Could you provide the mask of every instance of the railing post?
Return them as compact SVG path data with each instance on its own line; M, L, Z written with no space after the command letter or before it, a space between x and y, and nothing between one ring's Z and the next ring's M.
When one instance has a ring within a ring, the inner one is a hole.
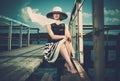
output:
M94 47L93 45L94 49L94 53L95 57L94 62L95 78L94 77L95 80L93 81L105 81L105 77L104 79L105 75L105 56L104 41L104 30L103 32L104 26L104 0L93 0L93 33Z
M72 21L72 38L73 36L72 40L72 44L75 51L76 51L76 26L74 25L76 25L75 21ZM76 16L73 14L72 17L73 18ZM75 56L76 58L76 55Z
M78 46L79 60L82 65L84 62L83 48L83 30L82 17L82 6L79 10L79 8L81 4L80 2L76 2L77 13L78 23Z
M39 44L39 29L37 29L37 38L38 36L37 40L37 44Z
M29 46L30 42L30 27L28 27L27 34L28 34L27 37L28 37L27 40L27 46Z
M21 49L22 47L22 32L23 28L21 24L20 31L20 38L19 43L20 41L19 46Z
M72 37L72 22L70 22L69 26L69 30Z
M8 50L11 51L12 41L12 21L10 21L10 24L8 32Z

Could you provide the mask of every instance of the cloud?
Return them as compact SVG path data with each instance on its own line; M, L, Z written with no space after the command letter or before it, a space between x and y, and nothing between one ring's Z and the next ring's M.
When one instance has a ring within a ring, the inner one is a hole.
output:
M82 17L83 15L83 24L86 25L92 25L92 13L89 13L83 12Z
M109 24L113 25L116 24L114 25L119 25L120 23L120 9L112 9L104 8L104 18L105 24L107 24L111 25ZM93 23L91 22L92 20L92 13L89 13L83 12L83 24L89 24Z
M120 24L120 10L118 9L110 9L104 8L105 22L105 24Z
M92 17L92 14L84 12L83 15L84 18L87 18Z
M114 25L114 24L117 25L118 24L119 26L120 22L120 10L118 9L110 9L104 8L104 18L105 24L107 24L111 25L109 24ZM92 24L91 20L92 22L92 13L89 13L83 12L83 24Z
M64 20L63 19L64 23L69 23L71 15L71 12L66 12L66 13L68 16L68 18Z
M21 0L22 4L22 7L25 7L31 4L32 2L32 0Z
M39 9L33 9L30 7L25 7L21 9L21 12L20 17L26 22L36 23L42 26L46 26L44 25L49 24L55 22L55 20L47 18L46 16L42 15L39 11Z
M104 8L104 14L107 15L118 15L116 16L120 15L120 10L118 9L113 9L115 10Z
M109 17L105 17L105 23L108 24L113 24L111 25L116 24L120 25L120 19L119 18Z
M71 12L66 12L67 16L68 14L68 18L69 20L71 16Z
M20 16L19 14L20 18L22 18L25 22L29 22L30 20L28 13L26 12L26 8L22 8L21 11Z

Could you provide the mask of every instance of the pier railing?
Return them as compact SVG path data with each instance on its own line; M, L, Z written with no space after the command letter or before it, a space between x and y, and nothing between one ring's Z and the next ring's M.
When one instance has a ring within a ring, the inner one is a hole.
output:
M82 6L85 0L76 0L71 14L70 23L69 21L70 32L73 38L72 41L73 46L75 49L77 53L76 52L76 57L80 62L82 65L84 62L84 60L83 53L84 55L83 50L83 31L82 16ZM77 28L78 30L75 29ZM76 26L77 24L77 27Z
M94 72L93 79L93 81L107 81L105 79L106 68L109 66L104 64L107 62L105 61L107 53L110 54L109 52L105 52L111 50L110 48L114 48L114 52L116 51L116 53L112 53L110 53L114 55L119 53L117 48L119 48L119 44L120 45L118 41L119 41L120 31L119 25L104 25L104 0L92 0L92 8L93 12L92 13L93 21L93 25L89 26L88 24L88 28L86 28L84 29L91 31L86 34L85 34L84 38L88 38L86 39L89 40L90 44L91 44L92 41L91 49L92 49L89 53L88 50L86 50L84 52L87 51L86 53L93 54L93 69L94 71L92 73ZM82 6L84 2L84 0L76 0L75 3L73 10L71 14L71 17L69 25L71 34L73 39L72 41L73 43L74 48L75 48L77 53L76 54L77 59L79 60L82 65L84 63L83 46L83 32L82 15ZM117 45L115 46L109 46L109 45L112 39L113 45ZM88 64L91 64L90 61L89 62L87 58ZM109 47L109 48L105 48L105 47ZM116 43L116 44L113 43L117 42ZM116 59L118 59L117 56ZM117 68L116 72L118 70ZM87 42L86 40L85 42ZM117 72L116 74L118 74Z
M0 46L2 47L3 46L7 46L7 49L10 50L11 50L13 45L16 46L20 47L20 48L24 46L23 43L23 40L26 39L26 45L25 46L29 46L30 42L29 44L30 36L30 26L21 22L18 21L10 18L9 17L1 16L0 14L0 38L1 42ZM13 43L13 39L17 40L16 43L17 41L17 45L14 41ZM5 42L6 40L7 42L8 43ZM22 35L25 34L24 36Z

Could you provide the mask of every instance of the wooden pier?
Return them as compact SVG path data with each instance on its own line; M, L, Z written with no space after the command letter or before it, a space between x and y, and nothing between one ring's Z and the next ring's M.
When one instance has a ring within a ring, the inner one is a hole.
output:
M68 72L65 71L59 78L59 80L58 80L58 76L57 75L60 71L55 67L49 68L51 67L43 67L43 53L44 45L30 45L29 47L25 47L16 49L9 51L1 52L0 55L0 81L34 81L32 80L37 81L47 81L45 80L49 81L86 81L87 80L82 80L82 77L81 79L78 73L76 74L72 74ZM39 78L38 80L34 80L37 79L33 77L35 77L38 76ZM53 74L54 72L54 75L51 76L52 72ZM56 79L54 80L53 77L56 77ZM42 73L42 77L40 77L41 75ZM58 65L62 66L61 64ZM55 72L57 74L55 75ZM33 74L38 74L36 75Z
M61 61L56 63L57 65L52 64L48 63L43 60L43 53L44 45L40 45L42 41L46 42L47 38L47 34L45 33L41 33L39 32L39 28L30 27L30 26L16 20L3 16L0 15L0 50L4 51L6 49L10 51L0 52L0 81L120 81L120 73L119 68L120 60L119 62L120 56L119 52L120 44L120 26L119 24L113 25L104 25L104 5L104 0L92 0L92 16L93 24L91 25L83 25L83 20L82 15L84 15L82 10L85 0L75 0L75 1L72 12L70 17L69 28L72 39L72 44L76 52L76 56L75 54L76 59L72 61L77 70L79 70L77 74L72 74L66 70L63 63L61 63ZM34 30L38 31L35 34L35 31L32 34L33 29ZM81 63L84 67L80 66ZM35 45L29 45L31 44L37 44ZM14 48L19 48L17 49L12 49ZM87 75L88 72L89 78Z
M25 81L35 70L41 63L42 61L42 52L43 46L39 45L31 45L28 47L20 48L15 50L9 51L4 52L0 53L0 81Z

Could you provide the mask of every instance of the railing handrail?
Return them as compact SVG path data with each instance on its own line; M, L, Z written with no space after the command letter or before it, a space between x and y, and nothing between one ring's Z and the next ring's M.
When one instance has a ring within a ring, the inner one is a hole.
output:
M8 20L8 21L16 23L27 27L31 27L30 26L26 24L21 22L14 19L12 19L8 17L1 15L0 14L0 18L2 18Z
M78 12L81 8L85 0L81 0L83 1L81 2L79 0L75 0L77 1L75 2L74 7L71 14L70 21L74 21L77 16L78 15L74 13L77 11L76 10L76 3L79 3L77 2L81 3L79 7L78 10ZM75 14L75 15L73 19L72 18L73 13L74 14ZM70 23L69 22L69 24L70 24Z

